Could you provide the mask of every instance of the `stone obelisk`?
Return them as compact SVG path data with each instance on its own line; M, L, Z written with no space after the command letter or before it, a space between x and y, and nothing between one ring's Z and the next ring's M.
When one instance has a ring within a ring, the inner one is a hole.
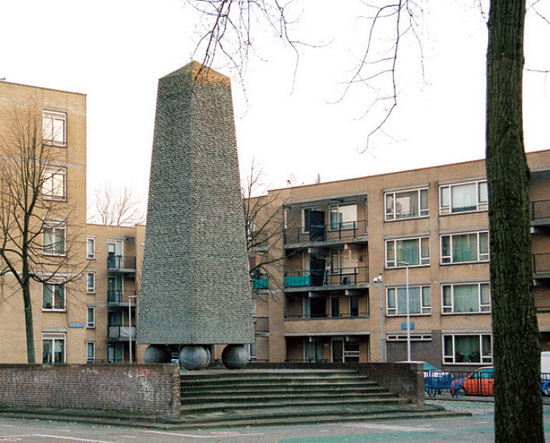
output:
M167 359L166 346L179 347L181 364L191 370L206 367L210 360L210 347L215 344L229 344L221 357L227 367L241 367L249 360L245 345L254 342L254 335L243 207L241 193L230 80L225 76L194 61L159 80L150 181L146 235L140 298L137 342L152 345L144 352L147 361L163 361Z

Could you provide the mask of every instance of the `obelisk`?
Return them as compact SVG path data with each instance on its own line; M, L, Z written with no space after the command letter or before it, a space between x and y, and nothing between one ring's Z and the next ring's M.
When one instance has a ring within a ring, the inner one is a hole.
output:
M222 357L227 367L242 367L249 360L245 345L254 342L251 293L248 272L244 214L241 193L230 79L194 61L159 80L150 181L146 235L139 309L137 343L152 345L145 352L146 361L166 360L165 346L176 345L181 348L180 359L187 369L202 369L210 360L210 347L215 344L229 344Z

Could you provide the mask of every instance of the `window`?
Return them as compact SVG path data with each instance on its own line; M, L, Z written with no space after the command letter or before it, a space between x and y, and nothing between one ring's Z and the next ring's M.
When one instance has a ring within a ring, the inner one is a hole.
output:
M443 334L443 354L444 363L457 364L471 363L478 364L492 364L491 345L491 334L467 335L447 335Z
M109 240L108 245L108 269L114 269L123 267L123 240Z
M385 193L385 220L387 221L412 218L425 217L429 216L428 197L428 188L397 192L391 192Z
M432 335L430 334L410 334L410 340L413 341L432 341ZM405 334L390 334L388 335L387 336L387 341L407 341L408 339L407 335Z
M488 232L476 232L474 233L458 234L441 236L441 264L447 264L489 261L489 237Z
M488 209L488 190L486 181L477 181L468 183L440 186L440 213L441 215L475 211L483 211Z
M44 143L59 146L66 146L66 114L58 112L44 111L43 114L43 139Z
M46 169L44 172L42 191L43 194L46 199L59 200L64 200L66 197L66 169Z
M43 356L42 363L65 363L65 334L43 334Z
M63 311L66 309L65 298L65 291L64 284L58 283L43 283L43 303L42 310L52 310Z
M91 329L95 328L95 307L87 307L87 318L86 322L87 328L91 328Z
M87 362L89 363L93 363L95 359L95 342L89 341L87 342L86 343L86 350Z
M396 267L415 266L430 265L429 240L428 236L427 237L419 238L399 240L386 240L386 267L389 268Z
M95 259L95 238L87 238L87 246L86 244L87 250L87 258L90 259Z
M44 245L43 249L45 254L52 255L64 255L66 251L65 239L66 235L66 230L64 224L46 224L44 227Z
M477 284L466 284L442 285L442 307L443 313L469 313L490 312L490 288L489 283L481 283Z
M330 206L330 230L339 230L352 229L356 228L357 216L357 204L336 204Z
M409 287L409 311L410 315L426 315L431 313L431 290L429 286L424 286L420 287ZM397 288L387 288L387 316L395 316L406 315L407 311L407 297L406 288L402 287Z
M87 276L86 280L87 284L86 291L89 294L94 294L95 292L95 272L88 272L86 276Z

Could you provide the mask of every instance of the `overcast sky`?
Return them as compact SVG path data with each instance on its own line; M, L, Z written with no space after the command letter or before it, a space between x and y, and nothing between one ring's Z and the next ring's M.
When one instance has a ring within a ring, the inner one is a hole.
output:
M359 0L300 0L303 10L295 36L322 47L302 50L295 79L293 53L266 33L258 33L255 42L261 57L250 60L244 87L234 79L233 88L237 135L241 170L246 172L253 158L265 169L264 182L272 187L284 187L292 173L298 183L313 183L317 175L326 181L482 158L484 154L485 74L486 28L476 2L418 0L426 6L421 22L422 54L417 45L407 43L402 54L398 80L399 104L384 132L378 135L367 152L362 154L367 134L381 114L374 113L362 118L369 101L364 88L355 87L338 103L365 40L366 23L359 18L365 12ZM196 14L180 0L0 0L0 76L12 82L86 93L88 102L88 194L105 183L115 187L129 185L141 196L147 195L157 85L158 79L188 63L192 58L200 30ZM527 72L525 80L525 138L527 151L546 149L550 144L550 103L546 74ZM537 18L528 20L527 47L527 68L550 69L550 53L544 45L549 39L550 26ZM232 76L232 71L219 60L216 66L220 72Z

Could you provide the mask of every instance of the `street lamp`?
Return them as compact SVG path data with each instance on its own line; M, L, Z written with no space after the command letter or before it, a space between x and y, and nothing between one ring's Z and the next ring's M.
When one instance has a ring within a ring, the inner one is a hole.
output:
M129 339L129 362L131 365L133 361L132 342L132 335L131 308L131 299L137 299L137 295L132 295L134 296L128 296L128 306L129 326L129 333L128 331Z
M378 276L372 280L379 285L380 293L380 334L381 356L381 362L386 362L385 343L385 318L384 311L383 288L383 280L381 272Z
M407 262L400 261L398 265L405 265L406 271L406 320L407 342L407 362L411 362L411 349L410 326L410 304L409 281L409 263Z

